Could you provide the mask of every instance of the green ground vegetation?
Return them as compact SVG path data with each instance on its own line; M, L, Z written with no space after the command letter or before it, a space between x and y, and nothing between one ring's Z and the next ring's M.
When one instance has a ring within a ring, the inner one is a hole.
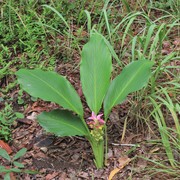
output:
M87 42L90 30L95 29L107 39L113 56L114 68L113 74L130 62L144 58L154 62L153 73L150 82L148 86L128 99L131 105L129 112L137 126L143 126L148 129L149 133L153 133L157 138L147 142L158 146L164 150L165 160L152 160L145 158L147 161L151 162L151 166L146 169L152 176L159 173L165 173L173 177L178 179L180 176L179 162L177 157L180 152L180 129L179 125L180 109L180 70L179 41L180 34L179 30L180 22L180 3L175 0L166 0L156 1L140 0L136 1L124 0L120 1L114 0L85 0L81 1L61 0L44 0L40 1L34 0L11 0L7 1L0 1L0 86L1 84L0 95L1 110L0 119L0 137L8 141L12 121L16 120L15 115L8 123L3 122L11 117L6 110L12 107L8 105L15 101L20 105L27 105L23 98L23 93L20 88L17 99L11 96L12 92L18 89L15 74L17 70L23 68L40 68L46 70L55 70L58 63L65 62L73 62L75 55L80 57L82 46ZM127 118L124 125L123 137L126 134L126 129L131 125ZM157 128L157 132L152 132L152 124ZM6 129L4 134L2 127ZM169 166L164 165L169 162Z

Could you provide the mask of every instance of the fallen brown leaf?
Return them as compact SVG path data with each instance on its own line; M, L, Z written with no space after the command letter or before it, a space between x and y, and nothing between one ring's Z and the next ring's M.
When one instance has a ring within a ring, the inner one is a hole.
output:
M126 156L119 158L118 162L119 160L119 168L114 168L116 169L112 170L109 176L108 180L112 180L113 177L121 170L127 165L128 165L131 160L131 159Z
M118 168L114 168L116 169L112 170L109 176L108 180L112 180L112 178L121 170Z
M49 174L46 176L46 180L51 180L57 176L59 174L56 172L51 173L53 174Z
M8 154L11 154L13 152L9 145L3 141L1 139L0 141L0 148L1 148L7 151Z
M119 168L122 169L128 164L130 164L128 163L132 160L126 156L119 158L118 162L119 160Z

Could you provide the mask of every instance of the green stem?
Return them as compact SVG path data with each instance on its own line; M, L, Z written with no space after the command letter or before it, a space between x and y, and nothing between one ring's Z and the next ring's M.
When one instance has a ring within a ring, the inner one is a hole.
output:
M80 117L88 133L88 135L84 137L90 142L91 148L92 148L95 159L94 160L95 164L98 169L101 168L103 168L104 164L104 140L97 141L97 140L93 138L87 125L83 117Z
M103 168L104 164L104 140L98 141L95 140L91 138L90 140L89 138L89 141L91 145L94 155L95 159L94 159L96 167L99 169L99 168Z
M107 164L107 160L108 148L108 142L107 131L107 127L106 125L104 130L105 134L105 166Z
M104 129L105 137L105 166L107 164L107 160L108 148L108 137L107 132L107 128L106 124ZM105 121L107 124L108 115L105 117Z

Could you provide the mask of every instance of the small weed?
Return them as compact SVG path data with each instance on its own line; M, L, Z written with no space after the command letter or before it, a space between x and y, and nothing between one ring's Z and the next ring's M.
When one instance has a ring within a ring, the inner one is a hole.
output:
M39 172L35 171L25 170L24 164L18 161L17 160L23 156L24 156L27 150L26 148L23 148L20 150L11 158L5 150L0 148L0 156L5 159L7 160L8 164L7 163L8 168L4 166L0 166L0 173L4 173L5 174L4 176L4 180L8 180L12 179L10 177L10 173L21 173L32 174L36 174Z
M15 114L14 112L11 104L5 103L5 105L4 109L1 110L0 115L0 139L3 139L7 141L10 139L11 139L11 128L14 122L17 118L22 118L24 117L23 114L16 112Z

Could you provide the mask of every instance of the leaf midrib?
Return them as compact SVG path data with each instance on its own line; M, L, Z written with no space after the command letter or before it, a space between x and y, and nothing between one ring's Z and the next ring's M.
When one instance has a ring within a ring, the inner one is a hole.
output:
M129 82L128 80L128 84L127 82L126 86L124 86L121 92L117 97L112 104L111 108L112 107L113 107L116 102L122 94L129 84L130 84L140 71L144 65L144 64L139 68L138 72L137 70L135 74L137 74L131 78Z
M66 120L62 120L64 121L60 121L62 125L63 124L65 126L71 127L72 128L80 132L81 132L82 135L85 135L85 132L80 129L79 129L72 125L68 123L63 122ZM53 120L58 121L56 118L51 117Z
M94 90L95 96L94 103L95 101L94 107L95 105L94 109L95 107L95 112L97 113L99 112L96 112L97 108L96 110L97 106L97 100L96 102L97 98L97 94L95 93L97 93L96 88L96 84L97 86L96 81L96 70L95 69L97 69L95 66L93 73L94 71L93 75L94 73Z
M66 99L63 95L58 92L60 91L58 91L47 83L45 83L47 82L37 76L30 72L28 73L42 81L43 83L44 81L44 85L45 84L58 94L61 98L62 97L73 110L80 115L80 114L76 108ZM59 105L60 105L60 104L59 103Z

